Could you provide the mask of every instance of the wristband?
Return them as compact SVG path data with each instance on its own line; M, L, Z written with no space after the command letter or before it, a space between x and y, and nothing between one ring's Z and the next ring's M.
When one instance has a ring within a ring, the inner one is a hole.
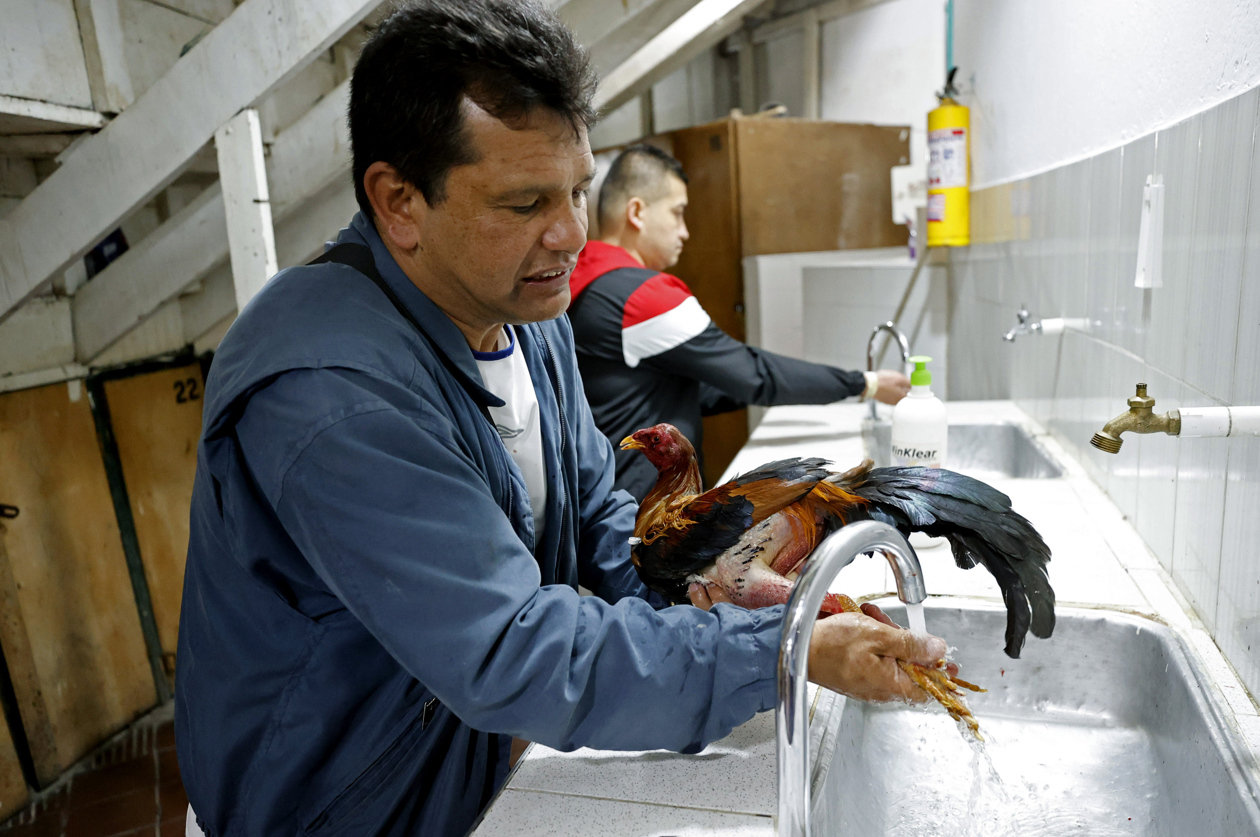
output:
M866 387L862 395L861 400L865 401L874 397L879 387L879 378L877 372L868 371L863 373L865 378Z

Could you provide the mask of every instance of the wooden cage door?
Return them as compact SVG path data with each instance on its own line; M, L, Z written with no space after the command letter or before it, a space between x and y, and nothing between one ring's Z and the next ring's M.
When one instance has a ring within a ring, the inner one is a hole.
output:
M189 513L196 465L197 447L201 431L204 383L199 363L105 381L104 388L115 437L162 652L163 669L173 683L179 617L189 534Z
M7 567L0 567L0 596L8 609L0 625L0 637L39 782L49 783L96 745L157 703L157 694L87 395L80 381L71 381L0 395L0 472L3 476L3 502L20 508L20 515L6 524Z

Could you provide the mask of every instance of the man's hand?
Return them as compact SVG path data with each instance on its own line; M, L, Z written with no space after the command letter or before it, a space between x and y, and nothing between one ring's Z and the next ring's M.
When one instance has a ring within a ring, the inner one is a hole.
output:
M862 613L844 613L819 620L814 627L810 645L808 671L810 680L819 685L861 700L881 702L901 699L921 703L930 700L929 695L915 684L898 664L896 660L905 660L932 667L946 655L946 643L940 638L915 634L896 626L874 605L864 604Z
M882 403L893 405L897 403L909 393L911 385L909 378L900 372L892 370L880 370L876 373L878 377L878 387L874 395L874 399Z

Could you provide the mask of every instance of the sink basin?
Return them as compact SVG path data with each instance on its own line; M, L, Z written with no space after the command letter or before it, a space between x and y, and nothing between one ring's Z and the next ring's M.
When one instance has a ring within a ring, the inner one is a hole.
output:
M946 467L981 479L992 478L1044 479L1062 477L1062 469L1021 426L1011 423L951 424L948 429L948 447ZM863 438L866 454L879 466L891 465L891 422L872 423L868 421L863 425Z
M982 751L967 742L945 712L901 706L875 706L839 698L813 724L822 726L821 760L812 783L814 835L975 837L979 835L1260 835L1260 776L1245 744L1229 724L1196 658L1176 633L1151 620L1111 611L1060 608L1055 634L1049 641L1030 638L1019 661L1001 654L1004 610L986 605L965 608L934 606L928 601L927 629L954 644L962 676L990 690L968 698L988 742ZM905 612L891 599L885 610L903 625Z

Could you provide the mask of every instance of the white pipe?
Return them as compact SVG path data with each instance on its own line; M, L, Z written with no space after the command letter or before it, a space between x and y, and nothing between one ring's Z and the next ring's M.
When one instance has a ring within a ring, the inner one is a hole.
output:
M1181 424L1180 436L1191 437L1215 437L1260 435L1260 406L1224 407L1180 408Z
M1091 322L1088 318L1047 318L1040 321L1040 332L1047 336L1054 336L1059 335L1070 329L1083 332L1090 332Z

